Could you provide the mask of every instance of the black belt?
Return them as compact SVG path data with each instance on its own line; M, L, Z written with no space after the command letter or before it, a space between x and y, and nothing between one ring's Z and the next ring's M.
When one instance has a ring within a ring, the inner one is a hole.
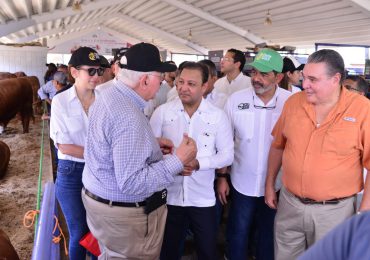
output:
M353 196L341 198L328 200L318 201L308 198L304 198L294 195L301 203L306 204L319 204L323 205L330 204L337 204L341 201L348 198L352 197Z
M83 192L84 191L86 195L95 200L102 203L107 204L111 206L128 207L141 207L146 205L146 203L145 201L133 203L125 202L117 202L105 199L102 198L92 193L85 188L83 188Z

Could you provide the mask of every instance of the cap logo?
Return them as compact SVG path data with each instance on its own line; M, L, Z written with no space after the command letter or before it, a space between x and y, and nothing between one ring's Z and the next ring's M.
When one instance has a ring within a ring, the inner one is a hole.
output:
M90 52L89 55L88 54L90 60L94 61L98 59L99 59L99 58L98 54L94 52Z
M257 60L261 60L270 61L270 60L272 56L264 53L259 53L256 58Z

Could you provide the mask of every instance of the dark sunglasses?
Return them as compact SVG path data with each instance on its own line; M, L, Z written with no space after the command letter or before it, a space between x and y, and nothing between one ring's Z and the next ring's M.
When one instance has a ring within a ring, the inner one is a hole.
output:
M96 73L98 76L102 76L104 74L104 70L106 69L102 68L89 68L87 69L81 68L80 67L76 69L81 70L83 70L87 72L88 72L89 76L94 76Z

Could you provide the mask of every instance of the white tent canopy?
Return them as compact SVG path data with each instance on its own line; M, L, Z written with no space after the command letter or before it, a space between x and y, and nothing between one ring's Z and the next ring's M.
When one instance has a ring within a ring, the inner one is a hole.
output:
M162 49L178 53L206 54L210 50L237 48L243 50L247 47L252 47L257 43L276 44L282 46L288 45L300 48L313 48L315 42L326 42L348 44L362 44L366 45L370 43L370 0L230 0L72 0L7 0L1 2L0 11L0 43L19 43L40 40L45 37L50 48L90 33L95 33L99 29L114 36L122 41L133 44L141 41L153 42ZM272 25L264 25L268 10L271 15ZM80 11L73 8L75 2L80 2Z

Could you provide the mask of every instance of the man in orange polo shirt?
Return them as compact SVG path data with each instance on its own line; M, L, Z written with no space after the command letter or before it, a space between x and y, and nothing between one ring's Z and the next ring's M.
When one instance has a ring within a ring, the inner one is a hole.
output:
M370 169L370 102L364 97L349 91L341 86L344 79L344 63L342 57L336 52L332 50L321 50L311 54L303 71L303 84L304 92L298 93L287 100L282 113L272 132L274 139L269 152L268 171L265 190L265 201L270 208L277 208L277 214L275 220L275 259L296 259L300 254L334 227L355 213L355 195L364 188L364 196L360 207L361 211L370 208L370 177L363 186L363 168ZM280 194L278 205L274 185L281 164L283 168L283 187Z

